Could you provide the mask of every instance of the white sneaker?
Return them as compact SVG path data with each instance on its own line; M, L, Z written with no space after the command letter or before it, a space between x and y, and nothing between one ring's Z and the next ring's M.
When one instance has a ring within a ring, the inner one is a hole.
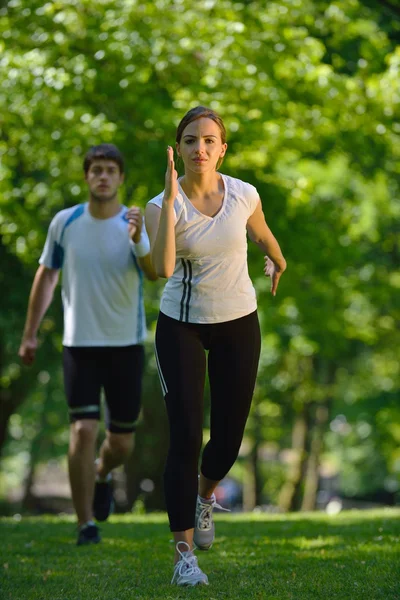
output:
M176 545L176 548L181 557L174 567L174 572L171 584L182 586L209 585L207 575L204 574L198 566L197 562L197 558L190 549L190 545L183 541L179 541ZM179 547L181 545L185 546L188 549L182 552Z
M225 509L216 502L217 501L214 493L208 501L197 496L196 513L194 535L194 542L197 548L201 550L206 550L210 549L213 543L215 535L215 528L212 516L213 509L217 508L230 513L229 509Z

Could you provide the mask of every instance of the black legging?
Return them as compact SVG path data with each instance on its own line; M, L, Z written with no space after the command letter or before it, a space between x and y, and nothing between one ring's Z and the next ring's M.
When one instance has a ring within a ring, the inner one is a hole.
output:
M157 325L155 349L160 378L168 414L170 431L170 443L164 475L165 495L171 531L182 531L194 527L196 501L198 489L198 464L202 441L204 384L206 371L206 350L208 350L208 369L211 397L210 439L203 451L201 471L206 478L219 481L225 477L237 458L250 408L257 372L261 341L257 311L246 316L229 322L210 324L196 324L180 322L160 313Z

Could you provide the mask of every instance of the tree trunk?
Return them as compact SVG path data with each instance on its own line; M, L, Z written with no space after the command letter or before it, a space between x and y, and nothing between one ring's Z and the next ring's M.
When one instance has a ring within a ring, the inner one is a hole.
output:
M142 417L135 436L135 449L125 465L126 483L126 501L127 509L131 510L137 499L142 496L147 511L165 510L165 505L163 485L163 476L165 461L169 443L169 436L165 406L159 383L157 374L149 368L144 379L143 392L143 402Z
M7 438L8 425L11 416L15 413L25 400L27 397L30 389L35 383L32 372L25 378L20 377L20 378L12 382L10 386L6 388L0 388L0 457ZM0 363L0 373L1 371L4 363Z
M292 432L292 449L293 455L291 465L290 465L286 481L281 491L278 504L280 509L286 512L299 510L301 505L302 485L310 444L310 405L304 404L301 412L297 414Z
M247 468L245 469L243 485L243 510L246 512L252 511L257 505L261 504L261 494L260 490L261 484L258 470L258 461L259 441L255 440L250 452L249 453L247 463Z
M24 485L24 492L22 502L22 509L31 512L36 510L36 499L32 491L34 485L36 468L42 454L43 438L43 432L46 427L46 417L50 399L51 390L50 386L47 386L44 400L41 406L41 411L38 417L39 422L36 434L32 440L30 448L28 473Z
M244 473L243 482L243 511L248 512L252 511L256 505L256 497L255 486L254 473L253 468L246 468ZM248 462L251 463L251 460Z
M251 418L252 446L247 457L247 467L245 470L243 485L243 511L252 511L256 506L260 506L262 502L263 479L260 471L259 452L263 439L261 426L262 418L259 412L259 405L256 398L255 400Z
M332 401L332 393L331 389L335 379L335 366L331 361L315 358L313 361L315 377L320 386L324 389L325 397L323 402L317 404L315 408L315 414L310 451L308 459L304 483L304 491L301 506L301 511L308 511L315 510L317 499L319 476L320 457L323 450L324 436L330 416Z
M301 511L310 511L315 510L317 498L319 479L319 471L320 457L323 447L323 439L327 423L329 419L329 407L327 401L326 405L321 405L317 406L315 424L313 432L310 453L308 458L304 486L304 492L301 507Z
M2 273L0 277L1 292L0 297L0 313L8 316L2 320L0 332L0 376L7 372L7 368L10 364L20 362L16 353L22 335L32 275L25 270L23 265L16 256L12 254L4 243L0 234L0 262L2 266ZM37 375L41 368L48 370L53 368L57 358L53 347L47 339L39 350L34 366L28 369L23 367L15 377L10 377L6 383L0 386L0 457L7 438L8 425L10 418L19 408L28 397L31 390L37 383Z

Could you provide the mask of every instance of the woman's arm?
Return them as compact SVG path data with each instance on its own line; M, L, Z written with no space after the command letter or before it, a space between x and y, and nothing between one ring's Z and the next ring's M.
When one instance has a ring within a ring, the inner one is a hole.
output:
M158 276L168 278L174 273L176 258L175 229L174 201L178 192L177 173L175 170L173 156L173 149L169 146L167 150L167 168L165 180L165 190L161 209L157 206L153 204L146 205L145 216L146 228L149 236L151 249L151 261Z
M251 240L258 245L265 255L265 266L264 271L267 276L271 277L271 293L275 296L281 274L286 270L286 261L281 251L279 244L266 223L264 214L262 208L261 201L259 201L254 212L247 221L247 228L248 234Z
M148 254L143 257L140 257L138 260L139 264L147 279L151 281L155 281L159 278L152 264L150 254Z

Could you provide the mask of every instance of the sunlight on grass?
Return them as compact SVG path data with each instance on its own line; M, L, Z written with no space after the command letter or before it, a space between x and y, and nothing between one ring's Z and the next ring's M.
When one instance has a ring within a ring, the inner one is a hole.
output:
M291 543L301 549L309 549L324 548L328 546L335 546L343 543L343 538L338 536L336 537L330 536L332 537L318 537L320 538L310 540L303 537L301 538L296 538L292 539Z
M171 587L173 545L165 514L137 515L113 515L109 522L101 524L102 544L77 548L75 520L70 516L52 517L6 518L0 519L3 543L0 547L0 563L2 571L2 597L13 600L161 600L182 598L216 600L274 600L399 600L400 576L398 566L400 558L400 509L345 513L329 518L324 513L280 515L254 514L216 515L217 536L212 549L206 553L197 552L200 566L209 575L210 587L204 589L180 590Z

